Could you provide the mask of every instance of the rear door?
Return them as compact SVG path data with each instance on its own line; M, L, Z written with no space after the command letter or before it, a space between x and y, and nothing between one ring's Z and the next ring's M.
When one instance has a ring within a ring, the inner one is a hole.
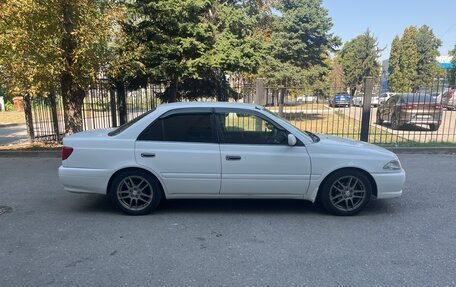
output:
M288 132L284 129L260 113L248 110L236 109L221 109L216 111L216 118L218 122L222 165L222 183L221 194L258 195L304 195L307 191L310 179L311 170L310 159L305 146L300 142L295 146L288 146L287 141Z
M141 133L136 142L135 157L138 163L156 172L162 178L168 193L175 194L216 194L220 193L221 169L220 150L216 138L212 109L208 108L182 109L171 111L155 121Z

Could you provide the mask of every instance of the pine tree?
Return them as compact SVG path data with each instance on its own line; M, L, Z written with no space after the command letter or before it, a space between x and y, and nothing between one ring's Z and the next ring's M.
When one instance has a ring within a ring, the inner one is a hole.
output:
M415 26L411 26L405 29L401 42L400 65L399 63L402 78L400 90L399 91L407 93L412 92L416 90L417 70L419 59L417 43L417 29Z
M346 84L350 89L351 95L354 95L359 86L363 84L363 78L369 76L376 78L378 78L380 73L380 65L378 61L381 51L378 47L377 39L367 30L365 33L345 43L340 52L341 61L345 76Z
M425 88L429 87L432 83L433 78L435 77L438 72L438 64L436 58L439 54L438 48L442 45L442 41L435 36L431 28L425 25L424 25L419 28L417 37L417 41L418 61L416 69L417 75L414 87L415 90L419 88Z
M388 82L389 90L392 92L398 92L402 90L402 75L400 66L401 48L401 41L399 37L400 36L396 36L393 41L391 47L388 72L389 73Z

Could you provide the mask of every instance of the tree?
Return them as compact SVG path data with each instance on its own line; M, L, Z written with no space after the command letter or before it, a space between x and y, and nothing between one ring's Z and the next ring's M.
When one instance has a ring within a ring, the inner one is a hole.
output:
M441 45L442 45L442 41L436 37L431 28L423 24L418 30L417 38L417 42L418 62L416 68L416 78L414 86L414 91L421 87L431 87L433 79L438 73L439 67L436 58L440 54L438 50Z
M82 130L82 103L85 96L85 91L106 65L106 45L115 15L113 7L109 2L102 0L53 0L45 1L23 0L6 0L0 4L0 64L2 77L10 94L34 96L52 94L60 87L64 103L66 133L74 133Z
M456 44L455 46L450 52L449 50L449 55L453 57L452 58L451 62L453 66L449 71L448 74L449 81L449 85L453 87L456 87Z
M141 51L137 60L141 69L138 75L156 82L168 82L169 86L164 94L163 100L171 102L182 96L192 99L194 95L204 93L214 96L226 90L227 86L225 75L247 71L254 72L258 67L260 62L259 51L262 45L262 41L252 33L256 21L247 12L252 8L236 1L217 1L213 0L185 1L176 0L170 1L146 0L136 2L132 7L132 11L136 16L125 25L126 32L134 46L141 47ZM206 85L208 90L201 91ZM214 95L214 88L218 91Z
M417 79L417 68L419 59L417 43L417 36L418 32L416 26L411 26L405 29L403 36L401 40L401 50L399 67L401 72L402 77L401 86L399 91L407 93L414 91L416 88L415 84Z
M346 84L350 89L350 94L353 96L360 85L362 85L364 77L370 76L376 78L378 78L380 74L380 65L378 61L381 51L378 47L377 39L367 30L365 33L345 43L340 52L340 57L345 76Z
M340 56L335 56L331 61L331 71L329 76L330 82L330 86L331 94L335 94L334 93L346 91L345 78L343 68L340 62Z
M396 36L393 41L391 47L388 70L389 74L388 82L389 90L393 92L397 92L401 91L402 87L402 82L401 84L402 77L400 65L401 59L401 41L399 37L400 36Z
M322 0L288 0L282 2L276 7L280 13L273 18L271 25L272 30L266 51L265 59L260 70L260 74L273 82L278 83L283 86L291 83L300 84L304 83L307 90L317 94L324 93L328 88L328 65L329 53L340 45L340 39L329 32L332 27L332 21L328 14L327 10L322 6Z

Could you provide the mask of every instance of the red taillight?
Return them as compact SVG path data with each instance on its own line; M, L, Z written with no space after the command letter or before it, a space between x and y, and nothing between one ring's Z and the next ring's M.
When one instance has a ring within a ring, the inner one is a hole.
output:
M72 153L73 152L73 148L72 147L68 147L64 146L62 149L62 160L66 160Z
M442 106L437 104L435 105L435 109L441 110L442 108Z
M419 106L415 105L404 105L400 107L402 111L403 110L412 110L417 108Z

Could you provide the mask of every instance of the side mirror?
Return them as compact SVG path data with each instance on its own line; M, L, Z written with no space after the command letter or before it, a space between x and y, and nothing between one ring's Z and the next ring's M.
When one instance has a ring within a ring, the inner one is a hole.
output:
M297 142L297 141L296 137L292 134L288 134L288 145L291 146L295 146Z

